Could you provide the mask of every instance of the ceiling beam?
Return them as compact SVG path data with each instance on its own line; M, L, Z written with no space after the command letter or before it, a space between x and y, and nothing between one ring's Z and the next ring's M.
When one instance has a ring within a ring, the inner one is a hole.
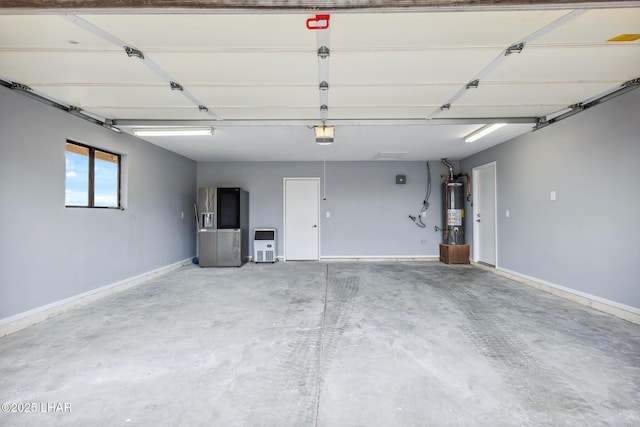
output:
M226 0L65 0L1 0L0 5L0 10L20 9L53 10L63 9L68 10L83 10L130 9L151 10L166 9L174 12L181 9L250 10L264 11L273 10L334 10L389 9L456 9L471 8L475 9L494 8L524 8L575 7L579 4L581 8L600 7L624 7L639 2L633 1L593 0L586 2L579 0L396 0L327 0L322 2L309 0L238 0L231 2Z

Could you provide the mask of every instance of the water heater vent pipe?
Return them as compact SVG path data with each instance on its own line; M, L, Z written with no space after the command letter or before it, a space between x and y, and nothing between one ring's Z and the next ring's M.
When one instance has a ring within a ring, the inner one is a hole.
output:
M449 173L449 178L452 182L454 180L453 167L449 162L448 164L447 158L442 158L442 163L446 166L447 166L450 172Z

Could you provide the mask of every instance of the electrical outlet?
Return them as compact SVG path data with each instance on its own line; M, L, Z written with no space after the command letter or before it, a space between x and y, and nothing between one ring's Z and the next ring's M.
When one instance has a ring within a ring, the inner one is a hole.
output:
M330 211L326 211L326 218L330 218Z
M507 208L507 210L505 210L505 217L509 218L510 216L510 212Z
M556 192L555 190L550 192L550 200L552 201L556 201Z
M427 216L427 212L426 211L422 211L421 214L422 217L426 217Z

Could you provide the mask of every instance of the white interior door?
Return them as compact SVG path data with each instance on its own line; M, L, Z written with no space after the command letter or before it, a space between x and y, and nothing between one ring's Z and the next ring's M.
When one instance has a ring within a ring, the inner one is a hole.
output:
M496 266L496 164L493 162L479 167L473 168L472 175L472 183L474 187L473 232L473 243L474 261Z
M284 260L319 260L319 200L320 178L284 178Z

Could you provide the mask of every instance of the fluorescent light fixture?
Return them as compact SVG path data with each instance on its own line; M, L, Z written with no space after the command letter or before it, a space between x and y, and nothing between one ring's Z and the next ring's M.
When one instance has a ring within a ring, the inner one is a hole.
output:
M209 127L173 127L171 128L168 127L164 128L141 128L133 130L134 135L143 137L162 136L204 136L213 135L213 128Z
M329 145L333 143L334 139L334 126L316 126L314 127L316 138L316 143L320 145Z
M490 124L483 127L473 132L464 138L465 143L470 143L475 141L493 132L506 125L506 123L493 123L495 124Z

